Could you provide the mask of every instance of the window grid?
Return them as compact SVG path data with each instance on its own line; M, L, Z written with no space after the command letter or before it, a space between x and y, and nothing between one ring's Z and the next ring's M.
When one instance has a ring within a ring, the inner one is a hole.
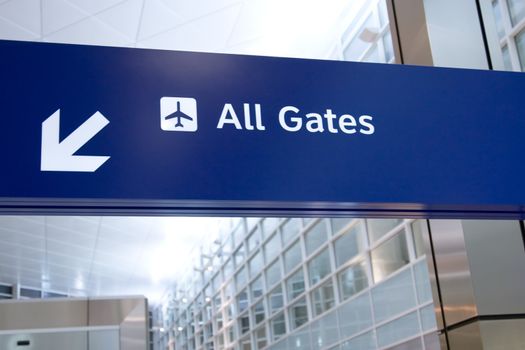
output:
M221 265L217 268L222 272L217 275L200 273L201 283L201 288L194 299L180 295L178 300L172 300L177 305L162 322L171 331L166 334L167 342L176 344L176 349L225 349L229 348L244 349L257 349L257 343L265 344L265 348L271 348L333 311L333 312L367 292L370 296L371 290L390 280L407 269L411 269L412 287L417 297L413 266L425 260L425 256L416 259L411 227L413 220L405 220L371 244L366 223L364 219L352 219L337 232L332 232L331 219L316 219L303 226L298 235L303 258L298 266L288 273L284 275L284 253L297 242L297 237L288 237L286 245L282 244L282 227L288 220L281 220L275 231L279 235L280 251L268 262L261 250L265 243L274 236L266 233L256 249L252 249L243 261L227 279L218 284L220 290L214 290L211 280L221 275L226 264L241 244L246 248L248 237L256 230L262 230L262 218L252 230L244 235L245 239L229 250L230 254L221 256ZM404 234L411 262L389 275L378 283L374 283L370 257L371 251L398 234ZM368 286L344 301L341 293L338 275L347 268L361 261L365 261ZM356 225L360 225L364 231L364 244L359 253L337 267L334 242L351 230ZM311 286L310 279L309 263L325 250L329 252L330 273ZM315 291L326 284L331 284L333 289L333 306L315 315L313 295ZM306 258L305 236L312 227L322 222L326 231L326 240ZM264 268L256 275L249 274L246 278L247 283L238 288L235 282L235 276L241 269L247 269L250 260L257 252L261 252ZM292 329L291 307L302 300L306 300L307 322L296 329ZM304 276L304 290L290 301L288 285L286 281L298 271L302 271ZM418 321L421 325L421 316L418 310L432 303L431 299L392 318L377 323L372 319L372 327L366 329L369 331L417 310ZM267 278L268 263L277 261L281 270L281 280L268 289ZM271 311L270 293L281 287L283 303L279 310ZM284 315L285 332L276 342L272 321ZM252 286L262 275L262 295L253 297ZM264 311L263 319L256 325L255 307L262 303ZM247 302L241 313L237 300L246 292ZM265 341L258 342L256 332L265 329ZM243 317L247 317L249 326L243 334L241 325ZM207 269L206 265L195 269L196 273ZM373 303L370 301L372 317L374 317ZM239 225L247 227L244 218ZM233 332L233 338L229 339L228 332ZM232 297L228 301L225 297L231 293ZM205 290L210 291L211 296L206 295ZM342 339L339 344L352 338ZM226 288L233 288L233 292L227 291ZM222 305L216 305L220 300Z
M504 67L508 70L519 71L525 71L525 67L520 62L520 55L525 56L525 52L519 52L516 42L517 36L525 31L525 18L521 19L518 23L514 24L512 22L509 7L507 0L493 0L492 3L493 14L496 21L500 20L503 26L504 34L500 39L499 43L502 55L505 57L505 51L509 55L511 67ZM501 18L496 17L496 6L499 6L499 13ZM522 56L522 61L525 61L525 57Z

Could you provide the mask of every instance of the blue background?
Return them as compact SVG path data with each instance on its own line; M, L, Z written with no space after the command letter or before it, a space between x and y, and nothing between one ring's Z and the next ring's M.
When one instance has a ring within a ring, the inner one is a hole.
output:
M294 59L2 41L0 45L0 147L2 166L0 193L3 203L24 198L44 201L50 199L74 199L124 201L137 204L144 200L205 203L221 207L221 201L232 201L243 207L255 209L288 203L287 208L307 208L408 209L422 212L439 211L502 211L522 213L525 202L525 74L514 73ZM41 123L57 110L61 108L61 138L66 137L98 110L111 122L76 154L107 155L112 157L94 173L40 172ZM278 111L286 105L292 105L304 112L323 112L329 107L335 114L372 115L375 128L374 135L286 132L278 124ZM198 133L166 132L160 129L160 98L164 96L194 97L198 102ZM242 103L260 103L266 132L237 130L231 124L220 131L216 128L224 103L232 103L242 119Z

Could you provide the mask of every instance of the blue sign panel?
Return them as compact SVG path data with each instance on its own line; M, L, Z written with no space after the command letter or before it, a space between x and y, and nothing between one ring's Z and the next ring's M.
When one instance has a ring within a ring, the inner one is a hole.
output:
M299 213L320 213L331 210L369 215L388 212L400 215L445 215L476 213L522 215L525 202L525 106L523 98L525 75L514 73L294 59L4 41L0 43L0 102L2 173L0 191L2 208L86 208L93 211L150 210L213 212L243 211L261 214L276 209Z

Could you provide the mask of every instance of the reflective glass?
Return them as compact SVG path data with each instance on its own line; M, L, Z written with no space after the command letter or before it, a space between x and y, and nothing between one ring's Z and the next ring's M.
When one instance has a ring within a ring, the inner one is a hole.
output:
M432 294L430 282L430 278L429 274L426 260L422 260L412 268L414 268L414 273L415 279L418 298L419 303L422 304L432 300Z
M395 320L388 323L382 326L377 328L377 337L379 347L384 347L388 345L410 337L420 333L420 330L417 313L414 312Z
M282 313L277 316L271 320L272 338L273 341L275 341L280 338L280 337L286 333L286 327L284 315L283 313Z
M240 348L243 350L252 350L250 337L247 337L243 339L242 338L241 343L242 347ZM205 349L208 350L213 350L213 347L209 348L211 349Z
M386 25L389 21L388 17L388 13L386 5L386 0L379 0L378 7L379 5L379 12L380 22L382 26Z
M295 238L298 233L300 232L302 224L302 220L299 218L291 218L282 225L282 232L283 244L285 245L294 238Z
M351 266L339 273L338 278L340 287L340 291L341 299L345 300L364 289L368 286L368 280L366 272L366 261L362 261Z
M505 29L502 15L501 6L499 0L495 0L497 1L492 1L492 10L494 17L495 22L498 35L498 36L501 40L505 35Z
M371 241L373 242L378 240L404 221L401 219L368 219L367 222L368 226L368 230L370 237Z
M250 253L254 250L259 247L261 241L260 232L259 228L256 228L251 234L248 238L247 241L248 253Z
M290 322L291 329L295 329L303 325L308 322L308 315L307 310L306 299L303 297L289 308Z
M501 50L502 50L502 56L504 64L504 69L509 71L513 70L512 64L508 47L506 44Z
M269 287L273 286L273 285L281 280L281 271L279 261L279 259L277 259L268 267L266 271L267 285Z
M241 266L243 261L244 261L245 254L244 250L244 246L241 246L240 248L235 251L234 255L235 267L237 267Z
M281 246L280 237L279 233L276 233L265 243L264 248L265 253L266 261L269 261L278 254L281 249Z
M333 284L330 279L328 282L317 288L312 292L312 296L313 310L314 316L317 316L332 308L335 304L335 298L334 293Z
M305 288L304 276L303 271L304 270L300 269L286 281L286 285L288 293L288 300L291 301L304 292Z
M388 350L410 350L423 349L421 338L417 337L419 338L416 338L388 348ZM435 349L440 349L440 347L435 348L431 348L427 347L426 349L430 349L428 350Z
M411 225L413 236L415 249L416 257L419 257L425 255L425 248L424 237L429 235L428 228L426 220L415 220Z
M363 225L359 221L359 223L353 226L340 237L335 241L335 250L336 266L340 266L344 264L349 260L364 250L365 246L365 234Z
M243 243L242 242L245 236L244 225L242 221L241 219L240 222L235 230L234 229L233 236L233 241L235 246L238 246Z
M339 340L339 332L336 312L330 312L323 317L316 321L311 324L310 328L311 340L311 344L313 349L323 349Z
M330 219L332 230L332 234L334 235L336 234L348 225L353 221L353 219L343 218L334 218Z
M247 309L248 305L248 295L247 290L242 290L237 297L237 302L239 313L240 313Z
M263 233L263 237L267 237L271 234L272 234L279 224L280 220L279 218L264 218L262 222Z
M256 330L255 334L255 338L257 347L257 349L261 349L265 347L267 344L266 330L264 326Z
M259 276L253 283L252 281L250 288L251 292L252 300L255 300L263 295L263 285L262 276Z
M300 241L298 239L284 254L285 273L289 273L291 271L302 261L302 257L300 245Z
M382 283L372 289L372 299L374 304L375 322L380 322L412 308L416 306L416 298L414 294L414 288L410 268Z
M344 60L351 61L358 61L362 56L374 40L369 40L368 36L363 34L363 32L369 33L368 32L372 33L373 31L377 32L379 26L376 20L373 15L370 15L365 22L358 31L359 34L352 37L352 38L344 50L343 55ZM344 35L345 41L349 38L354 31L355 27L350 26Z
M421 321L424 333L425 332L431 330L433 330L437 328L436 317L433 304L431 304L421 309L420 308Z
M508 0L508 5L511 16L513 26L516 26L519 22L525 18L525 1L521 0Z
M371 253L373 273L375 282L377 283L384 279L389 275L409 263L410 259L409 258L406 240L405 231L403 230L379 246L374 249Z
M258 274L262 269L264 264L262 255L261 251L259 251L250 259L249 264L250 276L254 276Z
M318 283L331 272L331 268L330 259L328 248L325 248L322 252L313 258L308 264L308 268L310 281L310 285L313 286Z
M372 326L372 316L370 304L370 297L368 293L366 293L344 304L336 310L339 317L341 337L344 338L348 338L361 331Z
M225 263L224 268L224 277L226 280L232 275L233 271L233 263L232 259L230 259Z
M326 220L322 219L311 228L305 235L306 252L308 256L309 255L321 246L327 241Z
M383 36L383 42L385 53L385 60L388 64L389 63L394 59L394 51L392 37L390 30Z
M252 310L254 317L254 324L258 324L264 320L265 318L265 310L263 301L260 301L254 306Z
M283 307L284 303L282 289L283 288L279 286L273 290L269 293L269 299L270 313L274 314L273 313L279 310Z
M344 342L342 344L340 350L376 350L375 339L374 333L372 331L361 335L357 337Z
M241 315L239 319L239 329L241 334L243 334L247 333L250 329L250 322L248 313L244 313L246 314Z
M246 274L245 267L242 267L239 271L235 276L236 283L237 287L237 290L240 290L247 282L247 278Z
M519 56L521 68L524 72L525 70L525 30L522 30L516 37L516 44Z

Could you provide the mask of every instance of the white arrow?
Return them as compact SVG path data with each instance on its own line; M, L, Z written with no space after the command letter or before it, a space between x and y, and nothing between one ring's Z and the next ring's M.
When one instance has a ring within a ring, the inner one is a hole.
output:
M110 122L98 111L94 114L60 143L60 108L42 123L41 162L41 171L60 171L83 172L94 172L111 157L107 156L95 156L73 155L77 151L99 132Z

